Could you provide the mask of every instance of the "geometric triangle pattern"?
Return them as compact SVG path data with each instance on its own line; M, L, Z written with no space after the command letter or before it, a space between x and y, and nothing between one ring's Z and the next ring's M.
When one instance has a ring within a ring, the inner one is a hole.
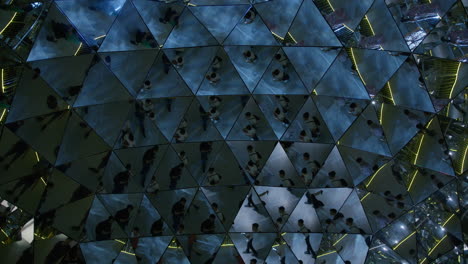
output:
M48 0L44 1L8 1L0 6L0 72L0 255L9 263L302 263L363 263L466 263L468 203L468 3L463 0L421 0L413 1L369 0L357 1L333 0L125 0L86 1Z

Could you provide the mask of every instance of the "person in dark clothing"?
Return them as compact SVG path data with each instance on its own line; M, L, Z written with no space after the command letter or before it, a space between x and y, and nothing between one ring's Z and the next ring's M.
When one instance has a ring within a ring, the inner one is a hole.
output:
M5 159L11 156L13 156L9 163L4 166L4 170L8 170L11 165L18 159L22 156L24 156L26 153L30 148L28 144L22 140L20 140L13 144L10 148L5 154L0 156L0 162L1 162L5 161Z
M175 27L178 26L179 21L179 17L178 12L170 7L165 11L164 16L165 17L159 18L159 21L164 24L170 24Z
M156 144L155 146L149 149L144 153L142 161L142 168L140 172L142 179L141 185L144 187L145 185L146 176L154 162L159 148Z
M10 195L14 195L15 197L12 202L17 202L24 192L28 189L32 187L37 181L41 179L41 177L42 177L46 178L52 165L48 163L47 164L41 163L39 163L33 166L33 172L30 174L20 178L11 189L7 190L6 189L6 194ZM18 193L15 195L13 194Z
M173 221L173 228L174 230L178 230L178 228L181 223L182 222L185 215L185 208L186 200L183 196L181 199L172 206L172 210L171 210Z
M177 184L180 179L182 175L183 170L182 170L184 165L181 163L171 169L169 173L170 181L170 183L169 188L172 190L176 188L177 186Z
M209 157L210 152L211 154L212 148L212 142L202 142L199 147L200 153L201 154L202 172L204 173L206 172L206 168Z
M134 208L133 205L128 204L126 208L120 210L115 213L114 218L124 231L127 226L130 220L130 215Z
M164 71L166 75L169 74L169 69L170 71L171 67L172 64L170 60L167 56L167 55L163 53L162 58L161 57L164 69ZM169 112L171 112L169 108L168 111Z
M163 234L163 229L164 223L162 219L163 218L160 218L154 222L151 227L151 229L150 231L152 236L162 236Z
M324 203L316 198L316 195L322 194L323 192L323 190L320 191L315 193L313 193L307 192L306 195L307 199L306 204L312 204L315 209L316 209L320 208L324 206Z
M95 173L99 173L102 169L106 167L107 164L112 153L110 150L101 160L101 161L96 168L89 167L88 170L89 170Z
M210 234L214 233L215 229L215 221L216 217L214 214L210 214L209 218L202 222L200 229L201 232L206 234Z
M122 171L115 175L113 180L114 182L114 187L112 192L115 193L122 193L124 190L126 186L128 186L129 181L131 173L130 171L131 167L130 163L126 165L126 170Z
M67 253L71 248L70 243L71 241L68 237L66 240L57 242L49 253L46 257L45 259L45 263L55 264L56 263L67 254Z
M102 221L96 225L95 232L96 236L96 240L100 241L101 240L109 240L111 239L112 229L112 224L114 220L115 219L111 216L109 216L107 220Z

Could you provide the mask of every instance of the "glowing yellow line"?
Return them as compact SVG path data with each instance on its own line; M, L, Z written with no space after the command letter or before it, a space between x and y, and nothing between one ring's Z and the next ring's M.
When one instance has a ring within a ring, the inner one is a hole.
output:
M40 159L37 152L35 152L36 158L38 163L40 160Z
M449 97L450 98L452 98L452 94L455 86L458 80L458 76L460 68L462 63L460 61L457 68L456 76L455 74L455 80L452 86L451 91Z
M232 246L234 246L234 244L225 243L227 244L222 244L221 247Z
M8 238L9 237L6 232L2 229L0 229L3 234Z
M40 178L41 180L46 187L47 185L47 184L41 176Z
M288 32L288 34L293 41L297 44L297 42L295 38L294 38L290 32Z
M3 33L13 21L17 14L17 13L16 11L11 19L4 28L0 31L0 35L3 34Z
M465 159L467 154L468 148L468 143L467 146L466 146L462 160L462 164L460 172L461 175L464 171L464 167ZM0 119L1 121L1 117Z
M418 170L416 170L408 187L407 191L409 192L411 188L416 176L417 176L418 172Z
M379 168L373 175L369 181L365 186L366 186L366 188L369 186L376 176L380 171L380 170L384 168L388 163L386 163L386 164Z
M393 104L394 106L395 104L395 102L393 96L392 90L390 84L389 80L387 83L389 89L391 100Z
M429 257L432 253L438 246L447 236L446 234L445 236L441 238L433 248L429 251L428 255Z
M197 5L190 3L189 3L186 5L193 6L197 6Z
M321 255L317 256L317 258L332 254L338 252L336 251L332 251L325 253Z
M369 192L360 200L361 202L368 197L371 193Z
M349 30L353 32L354 32L354 30L345 24L342 25L347 28Z
M415 165L417 162L418 157L421 146L424 139L424 134L423 134L420 141L417 152L416 151L416 156L413 164Z
M76 56L80 49L82 45L81 41L80 44L78 48L74 54L74 56Z
M360 72L357 64L356 61L353 50L353 48L351 48L351 53L353 62L356 68L356 70L358 73L358 74L364 85L366 85L366 84Z
M282 40L284 40L284 38L283 38L277 34L275 32L271 31L272 34L278 38Z
M122 244L126 244L126 243L120 240L116 239L113 239L116 241Z
M2 93L5 93L4 78L4 69L1 69L1 81Z
M383 102L381 106L380 117L380 124L383 125L383 112L384 104Z
M452 214L443 224L442 226L445 227L445 226L453 217L454 216L456 215L454 214Z
M8 109L4 109L4 110L0 118L0 123L2 121L5 114L7 110Z
M422 134L421 140L419 144L418 150L417 150L415 159L413 164L415 165L417 162L417 161L419 154L422 143L424 138L424 134ZM428 124L426 127L427 128L429 127L434 119L432 119Z
M106 34L99 36L93 39L96 40L97 40L106 36Z
M346 235L343 235L340 239L336 241L333 245L334 246L337 244L349 234L344 234Z
M122 250L121 252L126 254L135 256L135 254L130 252L124 251Z
M327 2L331 8L334 13L335 11L335 10L330 1L331 0L327 0Z
M367 21L371 30L373 36L374 35L375 37L375 33L369 19L368 18L366 14L365 17L365 18Z
M416 231L415 231L409 235L394 247L393 250L395 250L403 243L416 233Z

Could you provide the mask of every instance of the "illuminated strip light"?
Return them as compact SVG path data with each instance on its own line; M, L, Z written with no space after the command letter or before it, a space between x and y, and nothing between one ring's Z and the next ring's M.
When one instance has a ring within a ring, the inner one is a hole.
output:
M329 5L333 12L335 12L335 10L330 1L331 0L327 0L328 5Z
M416 233L416 231L415 231L409 235L395 246L393 249L394 250L395 250L403 243Z
M421 140L419 144L418 150L417 150L415 159L413 163L415 165L417 162L421 146L424 139L424 136L426 135L422 134ZM428 124L426 127L427 128L429 127L434 119L432 119Z
M360 78L364 85L366 85L366 84L360 72L357 64L356 61L353 50L353 48L349 49L351 50L351 53L354 66L355 64L356 70Z
M453 217L454 216L456 215L454 214L453 214L443 223L442 227L446 227L445 226Z
M364 18L367 20L367 21L373 36L375 36L375 33L369 19L368 18L366 14Z
M294 42L295 43L297 44L297 42L295 38L294 38L290 32L287 33Z
M336 241L333 245L334 246L337 244L347 236L349 234L344 234L346 235L343 235L340 239Z
M225 243L227 244L222 244L221 247L234 246L234 244L230 243Z
M122 250L121 252L126 254L135 256L135 254L130 252L124 251Z
M468 143L467 146L466 146L462 160L462 164L460 170L459 174L460 173L461 175L464 171L464 165L466 157L468 150ZM1 117L0 119L1 121Z
M282 40L282 41L285 39L274 32L272 31L270 32L276 37Z
M450 98L452 98L452 94L455 86L458 80L459 71L462 63L460 61L458 64L457 71L455 77L454 83L453 83L449 97Z
M40 178L41 180L46 187L47 185L47 184L43 178L41 176Z
M383 113L384 103L382 103L380 113L380 124L383 125Z
M446 234L445 236L440 239L433 248L429 251L428 256L430 256L433 252L439 245L447 236Z
M386 164L379 168L373 175L367 184L365 184L366 189L368 186L370 186L371 183L379 172L380 172L380 170L384 168L388 163L386 163Z
M7 233L2 229L0 229L3 234L8 238L9 237Z
M332 251L325 253L321 255L318 255L317 258L318 258L328 255L338 252L336 251Z
M5 93L4 78L4 69L1 69L1 81L2 93Z
M354 30L345 24L343 24L344 27L353 32L354 32Z
M113 239L116 241L122 244L127 244L125 242L117 239Z
M418 174L418 170L416 170L408 187L407 191L409 192L417 175Z
M0 31L0 35L3 34L3 33L9 26L13 21L17 14L17 13L16 11L11 19L4 28Z
M371 193L369 192L360 200L361 202L368 197Z
M197 5L190 3L186 4L189 6L197 6Z
M2 121L5 114L7 110L8 109L4 109L4 110L0 118L0 123Z
M96 40L97 40L106 36L106 34L99 36L93 39Z
M36 158L38 163L40 160L40 159L37 152L35 152Z
M390 96L391 102L392 100L393 105L396 105L394 100L392 91L389 80L387 83L389 90Z
M77 55L79 51L82 46L82 42L80 42L80 44L78 48L74 54L75 57Z

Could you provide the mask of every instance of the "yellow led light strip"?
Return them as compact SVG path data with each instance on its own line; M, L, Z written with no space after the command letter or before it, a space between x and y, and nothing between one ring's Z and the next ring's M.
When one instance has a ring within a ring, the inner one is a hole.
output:
M412 178L412 180L411 180L407 190L409 192L417 175L418 174L418 170L416 170Z
M35 152L36 158L38 163L40 160L40 159L37 152Z
M462 164L460 170L459 174L460 173L461 175L464 171L464 165L468 149L468 143L467 146L466 146L462 160ZM1 121L1 117L0 119Z
M0 118L0 123L2 121L5 114L7 110L8 109L4 109L4 112L3 110L2 114Z
M390 85L390 81L387 82L387 83L389 90L390 96L391 102L392 100L393 105L395 105L395 102L393 96L392 90Z
M46 187L47 185L47 184L43 178L41 176L40 178L41 180Z
M371 193L369 192L360 200L361 202L368 197Z
M349 49L351 50L351 53L354 66L355 64L356 70L360 78L364 85L366 85L366 84L359 70L355 57L354 53L353 48Z
M74 54L75 57L77 55L79 51L82 46L82 45L81 41L80 44L78 48Z
M2 93L5 93L4 78L4 69L1 69L1 81Z
M394 250L395 250L403 243L416 233L416 231L415 231L409 235L395 246L393 249Z
M424 139L424 134L422 134L421 140L419 144L418 149L416 153L415 159L413 163L415 165L417 162L421 146ZM426 127L427 128L429 127L434 119L432 119L428 124Z
M97 40L106 36L106 34L99 36L93 39L96 40Z
M325 253L321 255L318 255L317 258L318 258L328 255L338 252L336 251L332 251Z
M17 14L17 13L16 11L11 19L4 28L0 31L0 35L3 34L3 33L13 21Z
M367 20L367 21L371 31L372 35L376 36L375 35L375 33L369 19L368 18L366 14L364 18Z
M384 103L382 103L380 113L380 120L379 120L381 125L383 125L383 113Z
M284 38L283 38L276 33L272 31L270 32L276 37L282 40L284 40Z
M333 12L335 12L335 10L330 1L331 0L327 0L328 5L329 5Z
M122 250L121 252L126 254L135 256L135 254L130 252L124 251Z
M457 71L456 73L454 82L451 89L449 97L450 99L452 98L452 94L455 86L458 80L458 76L460 68L462 63L460 61L458 64Z
M334 247L336 244L337 244L347 236L349 234L346 234L344 235L333 244Z
M295 38L294 38L290 32L287 33L293 41L297 44L297 42Z
M368 186L370 186L371 183L379 172L380 172L380 170L384 168L388 163L386 163L386 164L379 168L373 175L367 184L365 184L366 189Z

